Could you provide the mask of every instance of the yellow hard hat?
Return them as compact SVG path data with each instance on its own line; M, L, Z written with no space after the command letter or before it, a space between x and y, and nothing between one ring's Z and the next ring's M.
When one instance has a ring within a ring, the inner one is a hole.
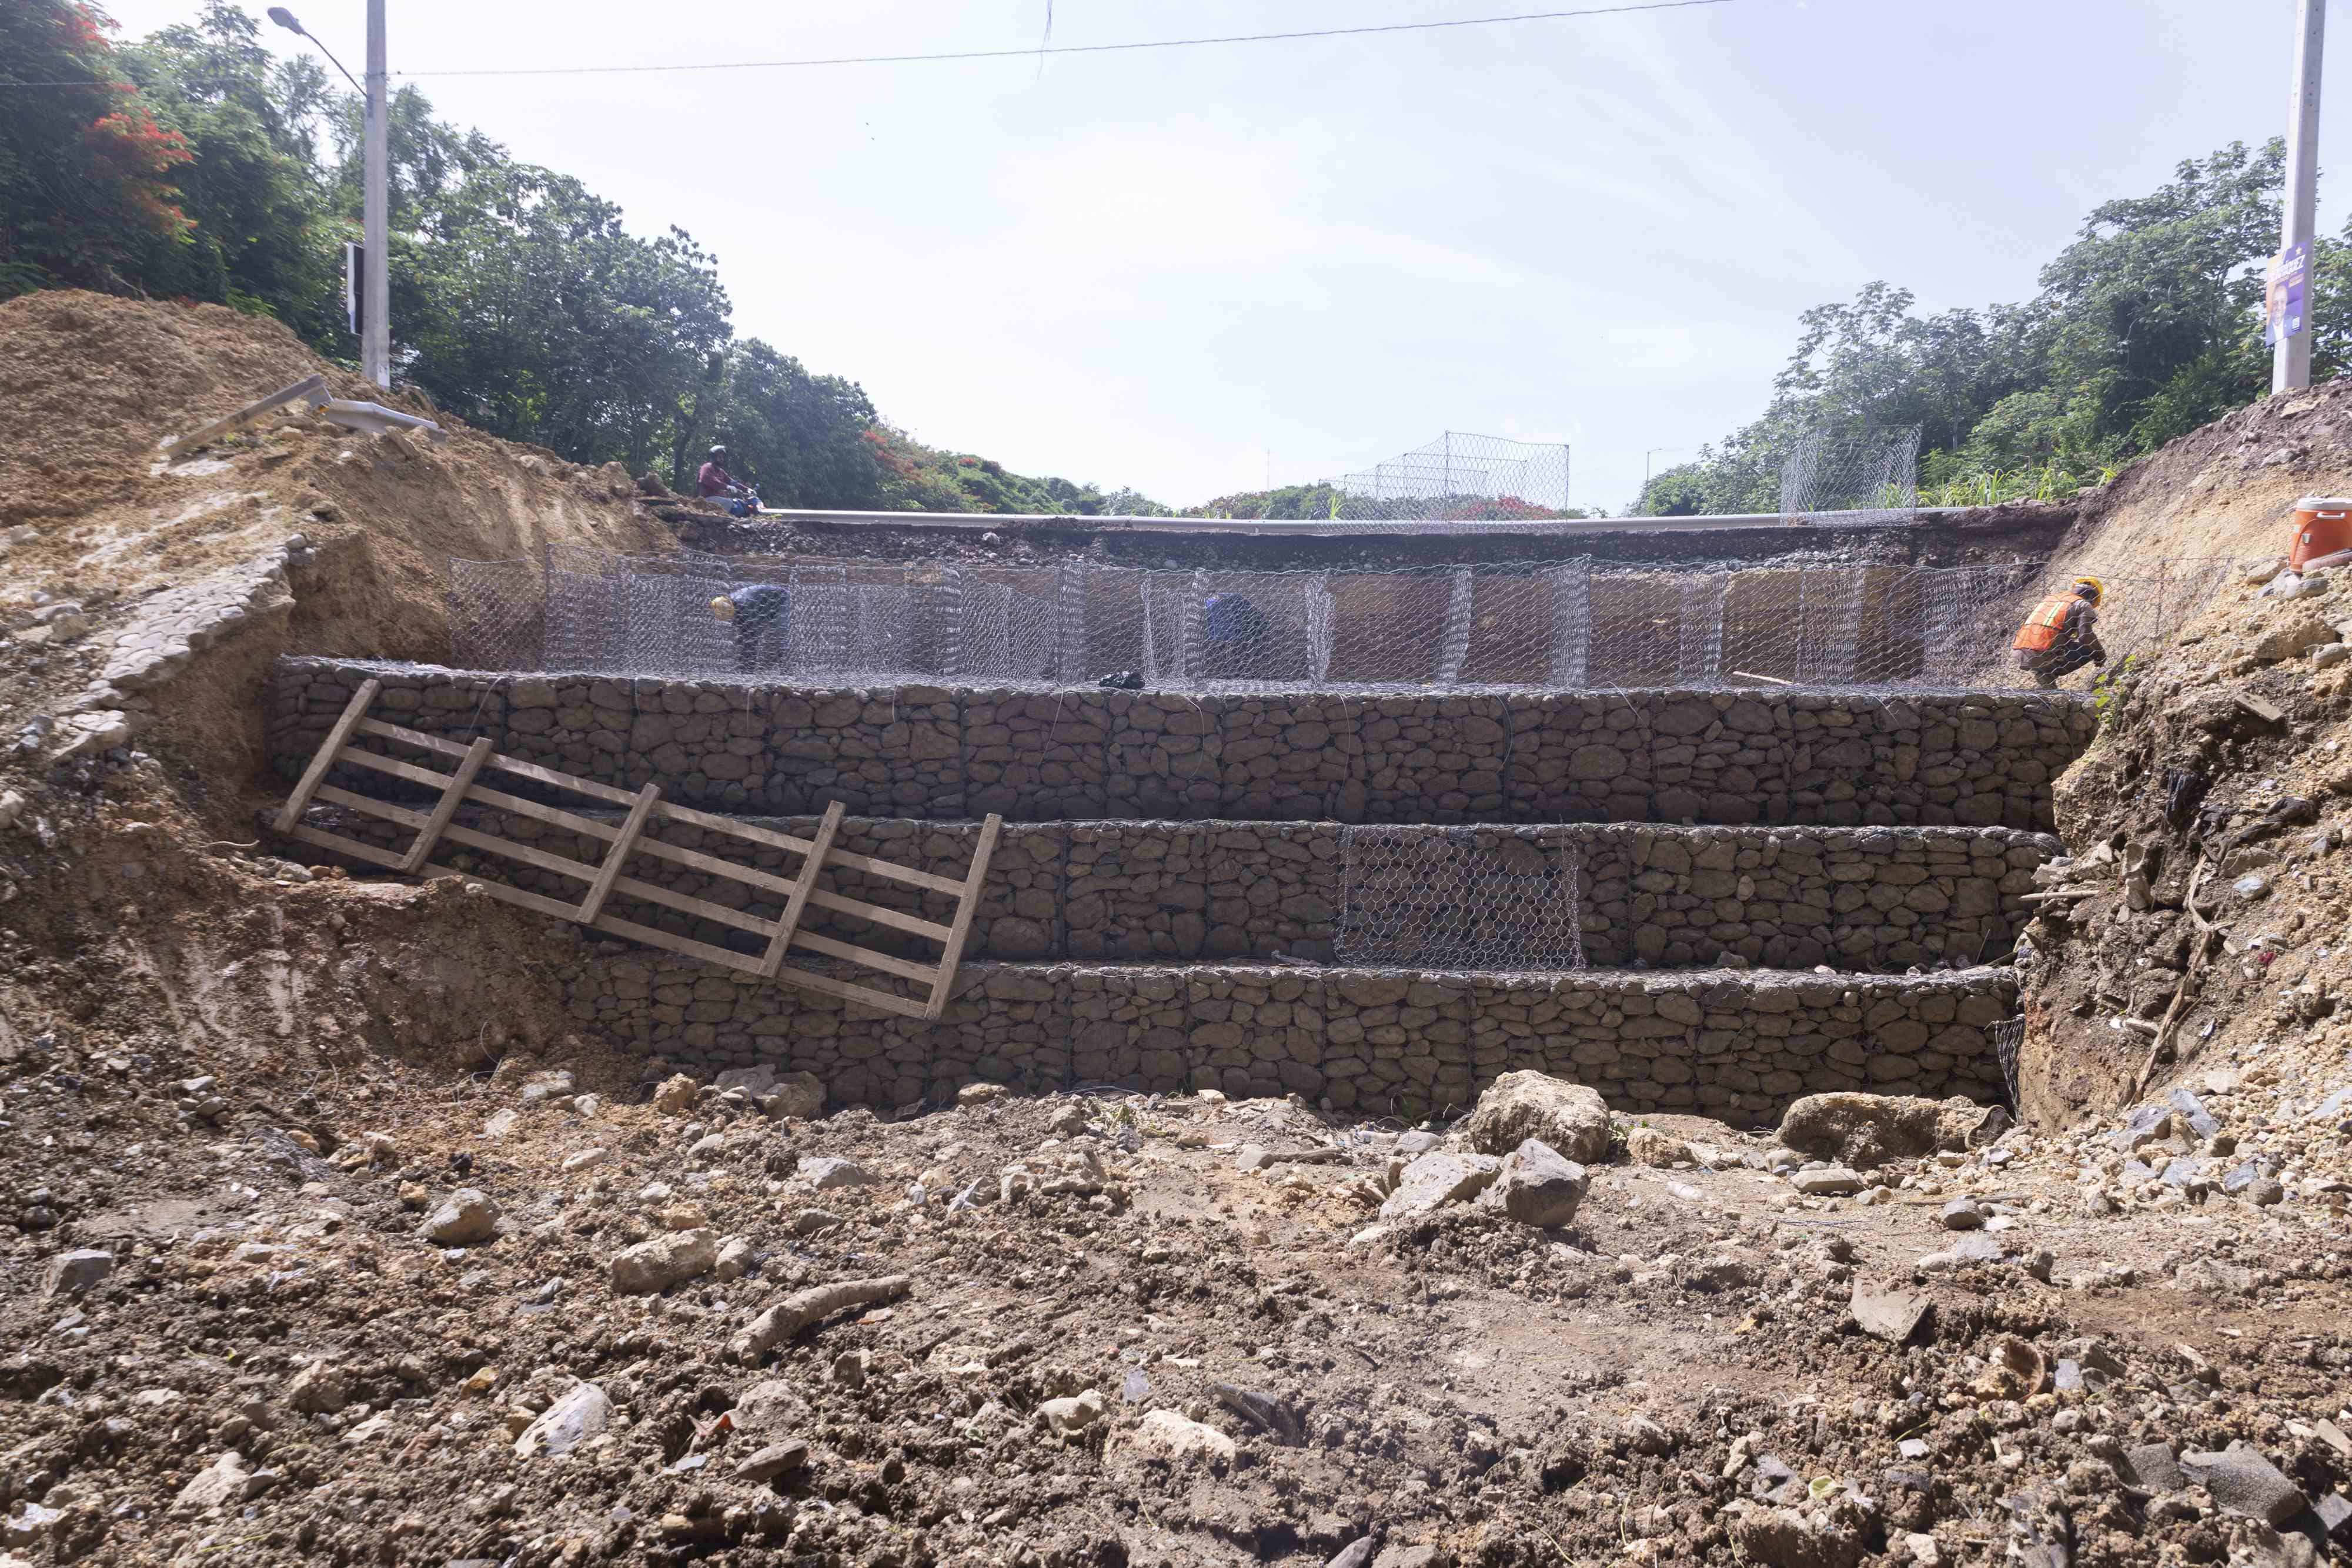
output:
M713 598L710 601L710 609L715 617L722 622L732 621L736 612L736 607L732 600L727 596L722 595Z
M2103 581L2096 577L2084 575L2074 580L2073 587L2077 591L2087 588L2090 591L2090 601L2095 605L2103 601L2105 590Z

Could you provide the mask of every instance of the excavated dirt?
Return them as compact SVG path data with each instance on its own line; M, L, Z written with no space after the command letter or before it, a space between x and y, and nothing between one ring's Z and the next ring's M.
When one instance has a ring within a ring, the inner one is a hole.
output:
M319 547L289 573L294 605L210 650L155 695L155 725L128 746L53 768L37 740L0 754L0 1563L331 1563L1320 1564L1391 1568L1606 1563L2312 1563L2336 1556L2352 1458L2345 1320L2352 1029L2336 1018L2348 667L2278 650L2326 633L2334 601L2231 599L2111 698L2105 737L2061 792L2074 851L2035 934L2020 1082L2032 1129L1853 1172L1689 1117L1617 1124L1572 1219L1545 1230L1475 1200L1382 1218L1391 1184L1462 1153L1464 1129L1349 1121L1300 1103L1094 1092L817 1115L794 1085L700 1086L576 1031L551 977L576 933L451 886L357 882L271 858L241 828L268 800L243 738L276 651L428 657L441 647L439 555L522 555L541 538L656 549L670 538L619 480L456 428L446 447L359 438L297 420L159 471L154 441L318 368L275 326L215 311L51 294L0 308L0 500L12 509L0 685L11 731L89 677L74 639L17 640L37 593L79 598L100 631L144 595L308 533ZM762 1344L742 1336L803 1290L881 1282ZM2175 1024L2145 1097L2127 1086L2167 1018ZM2166 817L2166 776L2193 765L2202 791ZM2175 1474L2176 1455L2252 1448Z

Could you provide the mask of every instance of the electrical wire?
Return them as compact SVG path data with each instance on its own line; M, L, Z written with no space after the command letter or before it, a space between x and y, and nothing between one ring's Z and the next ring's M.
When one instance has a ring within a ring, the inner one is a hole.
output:
M1234 35L1102 44L1017 47L927 54L740 61L710 61L660 65L463 68L394 72L403 78L505 77L716 71L976 60L1073 54L1091 54L1414 32L1728 5L1735 0L1642 0L1632 4L1473 17L1245 35Z
M1095 54L1416 32L1721 5L1736 0L1642 0L1631 4L1473 17L1245 35L1233 35L1087 45L1045 46L925 54L646 65L467 68L394 71L388 74L401 78L639 74L810 68L1036 57L1051 54ZM0 82L0 90L34 88L121 88L130 85L83 80Z

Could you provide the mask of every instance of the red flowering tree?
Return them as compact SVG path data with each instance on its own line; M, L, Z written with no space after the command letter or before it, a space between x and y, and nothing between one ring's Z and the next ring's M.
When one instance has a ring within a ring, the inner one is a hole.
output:
M0 298L55 281L94 287L121 287L128 259L160 240L184 241L194 229L170 176L194 157L183 136L159 125L123 71L107 33L114 25L97 6L83 0L11 0L0 7L0 90L7 110L0 115Z

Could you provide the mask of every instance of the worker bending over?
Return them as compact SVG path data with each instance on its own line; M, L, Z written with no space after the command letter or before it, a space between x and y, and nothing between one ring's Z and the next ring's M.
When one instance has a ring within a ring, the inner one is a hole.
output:
M2018 666L2030 674L2038 688L2053 689L2063 676L2087 664L2105 664L2107 654L2095 632L2098 607L2104 597L2104 585L2097 578L2077 578L2068 591L2046 596L2025 620L2013 643Z
M713 617L734 627L738 669L743 673L781 672L785 668L790 629L789 594L784 587L770 584L755 584L737 589L709 601Z

